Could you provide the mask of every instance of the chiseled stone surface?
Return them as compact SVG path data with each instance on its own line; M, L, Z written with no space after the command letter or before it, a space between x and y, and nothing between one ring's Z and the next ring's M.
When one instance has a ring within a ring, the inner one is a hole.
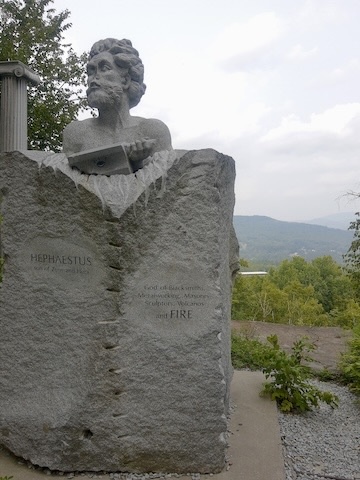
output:
M0 157L1 212L3 217L1 228L2 252L6 260L0 294L1 329L0 442L15 454L39 465L62 471L199 472L219 472L225 461L229 388L232 373L230 363L230 313L231 271L236 255L232 226L234 160L211 150L189 151L179 160L172 155L155 159L136 175L100 177L82 175L70 169L64 155L35 152L4 154Z

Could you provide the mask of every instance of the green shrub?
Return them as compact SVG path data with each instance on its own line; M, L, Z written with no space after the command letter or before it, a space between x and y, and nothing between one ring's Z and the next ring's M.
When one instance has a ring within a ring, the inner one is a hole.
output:
M14 477L12 476L7 476L3 477L0 477L0 480L10 480Z
M233 367L236 369L241 369L260 370L265 366L270 350L270 346L263 343L258 340L249 338L247 335L241 334L232 334L232 340L231 355Z
M309 352L315 348L305 337L294 343L291 354L288 354L284 351L280 349L277 336L274 335L267 338L272 347L272 352L268 359L268 364L262 369L267 379L271 378L272 382L266 382L262 391L262 395L270 396L271 400L276 400L278 406L282 412L290 412L297 413L311 410L314 407L319 406L319 402L323 402L328 404L332 407L338 406L338 398L332 393L321 390L308 382L312 375L311 368L303 364L304 361L312 361Z
M350 390L356 394L360 395L360 325L356 325L358 326L353 329L353 338L349 342L349 348L347 352L343 354L340 363L340 367L345 383L349 385Z
M281 411L297 413L307 411L318 406L320 402L324 402L333 407L337 406L338 400L336 396L329 392L321 391L309 382L312 375L311 368L302 363L312 360L308 353L315 348L305 337L294 343L291 355L280 349L277 335L267 337L269 344L264 344L258 340L249 338L244 335L232 334L232 359L234 368L248 368L252 370L262 370L266 378L272 382L265 382L261 395L267 396L276 401Z
M317 370L316 372L312 372L312 376L323 382L340 382L341 380L341 374L330 371L326 368L321 369L323 370Z

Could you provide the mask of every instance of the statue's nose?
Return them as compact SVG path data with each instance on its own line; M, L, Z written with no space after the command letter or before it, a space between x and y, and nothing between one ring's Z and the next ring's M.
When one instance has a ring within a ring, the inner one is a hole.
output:
M97 78L95 77L93 77L88 79L88 85L91 89L93 87L97 87L99 86L99 82Z

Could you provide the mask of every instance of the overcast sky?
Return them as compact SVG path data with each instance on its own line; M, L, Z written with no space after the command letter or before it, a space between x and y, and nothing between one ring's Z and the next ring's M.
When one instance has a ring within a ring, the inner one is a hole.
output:
M360 205L341 197L348 191L360 191L360 0L126 0L54 0L56 10L69 9L73 26L65 35L78 54L89 49L95 41L107 37L128 38L139 51L145 67L146 93L138 107L132 110L133 115L158 118L164 121L170 129L174 148L185 149L213 148L235 158L237 171L235 215L266 215L281 220L302 221L344 211L358 211Z

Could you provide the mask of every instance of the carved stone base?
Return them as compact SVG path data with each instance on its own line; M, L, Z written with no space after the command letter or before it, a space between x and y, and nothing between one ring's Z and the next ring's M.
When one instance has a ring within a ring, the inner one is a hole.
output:
M1 215L1 242L5 261L0 303L1 331L0 442L14 453L38 465L61 471L198 472L220 472L225 462L229 386L232 374L230 362L230 321L231 265L237 262L232 228L234 161L212 150L187 152L179 161L172 154L160 156L136 174L107 177L82 175L70 168L64 156L30 152L1 155L0 162Z

